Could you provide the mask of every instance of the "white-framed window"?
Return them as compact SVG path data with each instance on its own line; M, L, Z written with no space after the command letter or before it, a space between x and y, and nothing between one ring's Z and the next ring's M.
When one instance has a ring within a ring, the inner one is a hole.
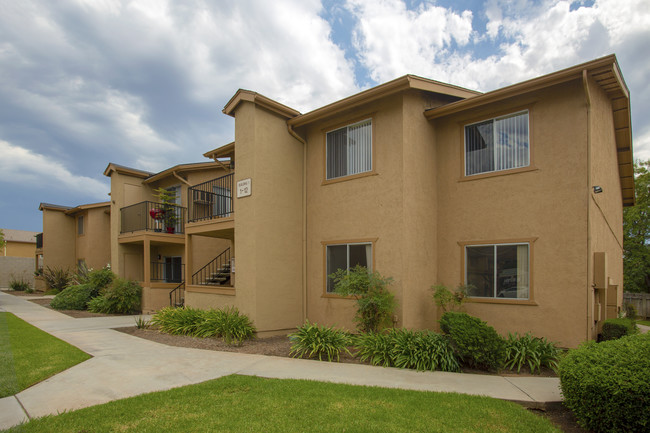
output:
M472 297L484 298L528 300L530 296L530 243L505 243L503 244L465 245L465 283L470 286L467 294Z
M331 131L326 134L326 180L372 171L372 119L367 119L362 121Z
M365 267L372 273L372 242L364 242L362 243L352 243L332 244L326 246L326 268L327 282L326 293L334 293L334 282L329 276L340 269L348 270L358 265Z
M465 126L465 172L466 176L525 167L530 165L529 115L528 110L471 124Z

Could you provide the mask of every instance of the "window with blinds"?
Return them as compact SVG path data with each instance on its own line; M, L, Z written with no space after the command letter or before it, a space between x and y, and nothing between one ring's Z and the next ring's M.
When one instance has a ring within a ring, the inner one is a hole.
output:
M465 126L465 175L467 176L530 166L529 135L529 113L525 111L480 122Z
M340 177L347 176L370 171L372 170L372 127L371 120L368 119L327 133L326 144L327 148L326 155L327 160L326 165L327 179L334 179Z

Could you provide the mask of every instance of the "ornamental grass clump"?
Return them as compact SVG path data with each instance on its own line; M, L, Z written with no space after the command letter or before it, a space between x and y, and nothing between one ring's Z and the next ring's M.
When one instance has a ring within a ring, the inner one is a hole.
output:
M369 362L373 365L389 366L424 371L441 371L456 372L460 370L460 366L447 337L430 331L414 331L406 329L392 329L386 332L361 334L354 337L354 347L358 352L354 354L364 361Z
M351 337L347 332L331 327L320 326L306 321L304 325L300 326L295 333L290 334L289 338L292 343L290 355L301 358L317 358L322 361L325 356L329 362L334 360L339 361L341 352L345 352L351 355L348 348L352 343Z
M579 348L572 350L560 361L558 371L565 406L572 410L581 426L597 433L604 432L650 432L650 388L649 384L650 370L650 334L637 334L599 343L591 341L582 344Z
M541 373L541 368L549 368L553 370L557 370L558 364L560 358L561 350L545 338L536 337L529 333L521 336L517 333L513 334L509 333L505 350L506 355L504 366L511 370L517 369L518 374L523 366L527 366L532 373Z

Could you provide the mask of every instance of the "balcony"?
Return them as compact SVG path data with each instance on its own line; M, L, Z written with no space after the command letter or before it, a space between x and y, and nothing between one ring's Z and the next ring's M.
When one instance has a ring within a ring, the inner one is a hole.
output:
M177 205L160 203L158 202L145 201L129 206L120 209L121 215L121 229L120 234L131 233L141 231L149 231L172 234L183 234L186 220L186 208Z
M233 198L232 194L234 173L229 174L194 186L188 189L188 222L198 222L229 217L233 215Z

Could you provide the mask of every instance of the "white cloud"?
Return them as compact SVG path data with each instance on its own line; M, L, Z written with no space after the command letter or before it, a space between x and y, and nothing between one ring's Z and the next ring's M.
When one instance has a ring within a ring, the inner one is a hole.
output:
M27 149L17 146L0 139L0 178L0 182L10 185L14 188L20 188L29 187L56 192L67 192L101 200L105 200L109 189L108 185L92 178L75 174L62 164L44 155L35 153Z

